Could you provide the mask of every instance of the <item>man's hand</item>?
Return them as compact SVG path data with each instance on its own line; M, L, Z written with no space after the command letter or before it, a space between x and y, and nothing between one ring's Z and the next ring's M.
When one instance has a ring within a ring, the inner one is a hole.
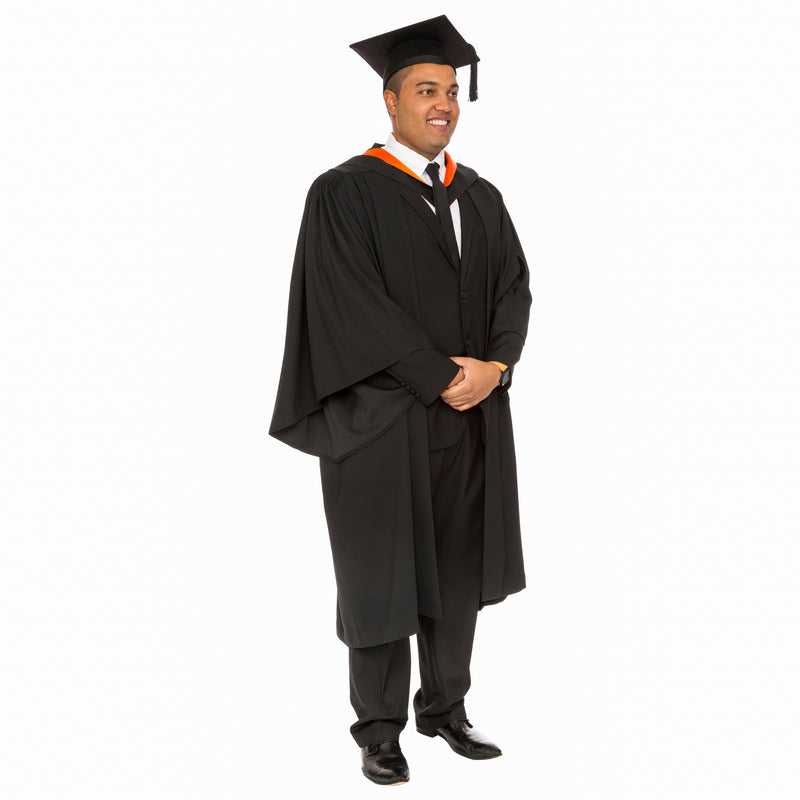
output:
M447 388L448 390L464 380L466 376L463 367L459 367L459 369L456 375L453 379L449 384Z
M468 357L451 357L451 359L463 369L465 378L459 382L450 385L441 395L442 399L456 410L463 411L476 405L486 398L499 383L502 372L495 364Z

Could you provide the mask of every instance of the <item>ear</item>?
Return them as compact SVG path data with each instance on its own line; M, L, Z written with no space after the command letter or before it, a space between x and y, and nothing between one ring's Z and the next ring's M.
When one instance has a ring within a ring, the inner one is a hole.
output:
M384 101L388 112L393 118L397 113L397 95L393 91L386 89L383 94Z

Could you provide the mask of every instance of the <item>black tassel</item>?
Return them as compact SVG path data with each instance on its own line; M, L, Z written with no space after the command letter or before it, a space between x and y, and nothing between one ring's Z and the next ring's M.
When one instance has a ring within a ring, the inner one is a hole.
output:
M475 49L470 45L472 51L473 59L470 64L470 74L469 97L469 101L473 102L478 99L477 82L477 66L478 58Z

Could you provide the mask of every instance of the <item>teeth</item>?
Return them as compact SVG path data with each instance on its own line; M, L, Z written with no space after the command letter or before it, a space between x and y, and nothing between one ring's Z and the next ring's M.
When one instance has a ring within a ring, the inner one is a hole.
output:
M439 126L445 126L449 123L445 120L431 119L433 120L428 120L428 122L434 125Z

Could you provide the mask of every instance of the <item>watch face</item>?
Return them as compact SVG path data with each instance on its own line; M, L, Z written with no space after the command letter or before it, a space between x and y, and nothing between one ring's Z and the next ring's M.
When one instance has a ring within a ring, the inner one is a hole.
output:
M507 369L503 371L501 378L500 385L503 386L507 385L510 379L510 371L507 367Z

